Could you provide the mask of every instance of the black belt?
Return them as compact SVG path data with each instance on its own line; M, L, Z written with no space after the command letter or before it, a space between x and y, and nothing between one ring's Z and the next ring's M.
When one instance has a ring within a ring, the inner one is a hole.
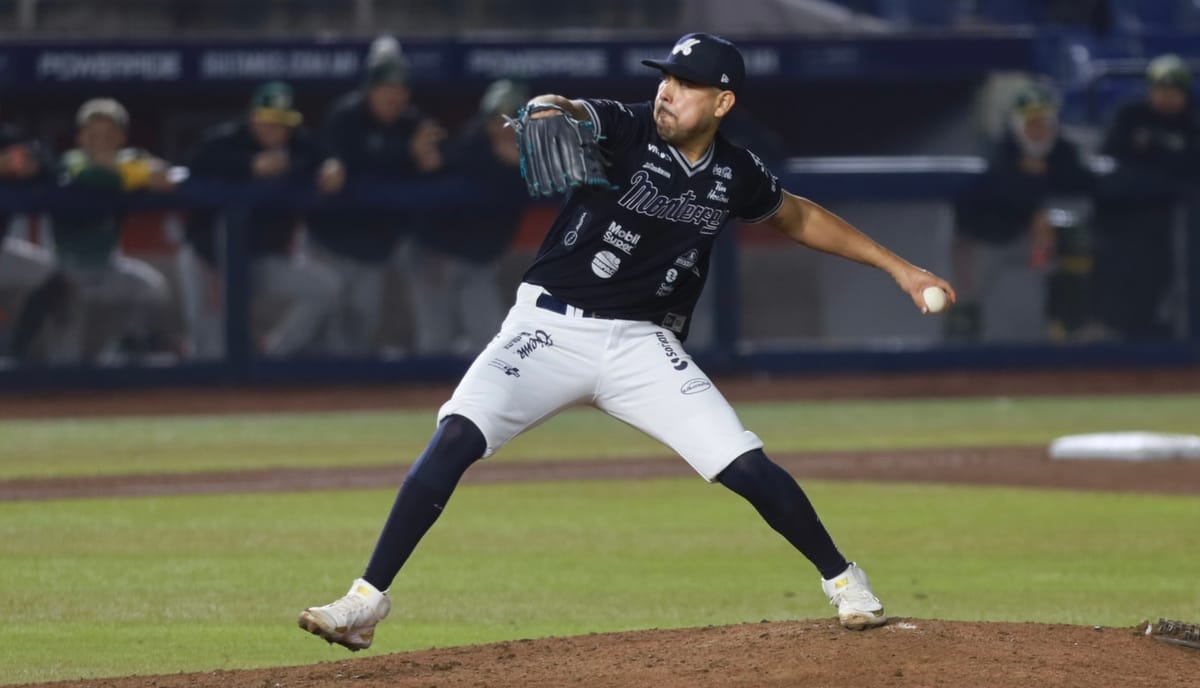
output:
M560 314L566 315L571 307L568 303L549 293L544 292L537 297L535 304L539 308ZM593 311L585 309L579 309L578 316L584 318L613 319L615 317L598 314Z

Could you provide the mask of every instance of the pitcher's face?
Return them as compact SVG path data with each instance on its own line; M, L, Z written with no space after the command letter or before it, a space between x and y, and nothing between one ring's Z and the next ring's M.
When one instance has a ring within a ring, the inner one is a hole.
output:
M720 119L732 107L733 94L715 87L700 85L664 72L659 84L654 104L654 120L658 134L663 140L676 146L700 136L711 135L719 125Z

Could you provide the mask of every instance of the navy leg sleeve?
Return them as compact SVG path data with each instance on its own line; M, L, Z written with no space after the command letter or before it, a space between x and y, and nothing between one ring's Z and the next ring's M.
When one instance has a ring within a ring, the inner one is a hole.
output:
M838 550L806 495L790 474L769 459L760 448L741 455L717 476L717 481L750 502L771 527L778 532L815 565L824 579L833 579L850 565Z
M450 415L441 422L427 447L411 468L400 489L365 572L363 578L380 590L387 590L423 536L439 517L459 481L469 466L482 457L486 449L486 440L476 425L462 416Z

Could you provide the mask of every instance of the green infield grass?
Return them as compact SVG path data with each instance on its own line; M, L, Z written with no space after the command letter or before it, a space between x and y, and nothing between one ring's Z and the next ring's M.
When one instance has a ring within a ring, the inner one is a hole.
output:
M0 683L314 663L352 656L296 628L300 609L340 597L364 564L394 494L391 490L0 503ZM833 616L814 570L736 496L699 478L463 486L393 587L394 615L380 627L372 653L555 635ZM893 617L1027 621L1131 626L1144 618L1200 619L1200 591L1191 572L1200 571L1200 500L1188 497L1012 489L812 482L805 486L844 551L863 565Z
M410 462L419 454L434 427L434 409L263 415L149 417L0 421L0 478L352 465L381 465ZM1027 398L983 398L940 400L761 402L736 405L745 425L766 440L768 452L850 449L868 449L1045 444L1062 434L1113 431L1195 432L1200 412L1200 395L1159 396ZM567 460L575 458L667 456L670 452L652 440L593 409L571 409L516 440L498 453L494 460Z

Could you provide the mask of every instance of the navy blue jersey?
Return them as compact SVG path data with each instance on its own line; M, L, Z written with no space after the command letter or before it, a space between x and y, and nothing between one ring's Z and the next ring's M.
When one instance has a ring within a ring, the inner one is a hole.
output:
M576 190L567 199L524 278L528 282L542 286L567 303L605 317L654 322L685 337L690 318L705 281L714 240L730 218L757 223L776 213L784 200L777 179L753 153L730 143L719 134L704 155L694 164L659 136L654 125L651 102L629 105L609 100L584 100L585 106L612 164L607 174L615 190Z

